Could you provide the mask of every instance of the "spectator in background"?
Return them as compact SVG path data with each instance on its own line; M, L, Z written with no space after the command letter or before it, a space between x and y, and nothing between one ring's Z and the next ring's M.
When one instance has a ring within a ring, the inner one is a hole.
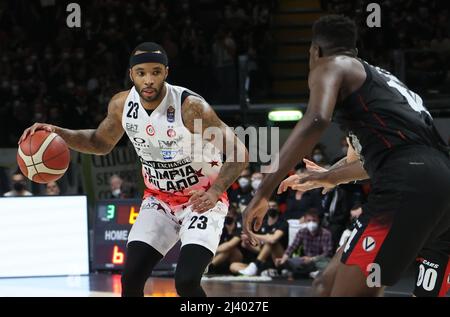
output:
M306 228L298 231L293 242L284 253L282 257L275 259L275 265L278 267L288 269L295 275L303 275L308 274L313 278L328 265L332 255L332 248L331 233L326 229L321 226L318 212L314 209L310 209L305 215L304 220L306 223ZM302 251L300 256L290 257L301 247Z
M248 266L241 268L237 273L248 276L253 276L262 273L265 269L269 269L277 258L282 256L288 244L289 234L288 236L289 225L280 215L276 201L269 201L269 209L267 215L259 233L255 234L256 238L262 246L255 262L251 262ZM243 235L242 239L247 239L246 235Z
M215 75L219 85L217 95L218 100L215 102L222 102L226 104L237 102L237 94L236 49L236 43L232 34L232 33L224 28L220 28L215 37L215 40L212 47Z
M253 196L259 187L263 179L263 174L259 172L254 172L251 177L251 184L252 190L252 194Z
M335 163L347 155L349 145L348 142L349 142L345 136L341 138L340 143L340 152L334 159L332 163L334 164Z
M230 208L229 212L225 218L224 226L216 253L208 269L208 273L214 273L218 274L223 273L230 273L229 268L232 262L242 262L243 256L239 246L241 242L241 227L237 226L238 214L234 208Z
M120 192L119 197L123 199L128 199L139 198L139 194L137 189L133 182L126 181L122 181L121 185L120 186Z
M325 195L323 200L324 218L324 224L332 234L333 250L337 248L339 240L342 234L342 233L349 224L350 213L353 206L360 205L363 198L362 187L358 184L343 184L336 187L327 193Z
M2 197L4 193L8 191L9 191L9 185L8 187L9 178L7 174L6 170L4 167L0 166L0 194Z
M241 174L237 181L239 187L231 193L230 198L230 202L237 204L238 210L241 213L245 208L253 197L252 192L250 176L250 170L244 169Z
M362 207L360 204L356 204L352 209L350 212L350 219L349 224L346 229L347 230L344 230L339 240L338 248L339 246L339 248L343 246L346 243L352 232L353 227L357 218L362 214ZM336 252L338 249L337 247Z
M5 197L18 196L32 196L32 193L27 190L27 182L24 175L23 175L19 172L14 173L11 178L12 189L4 194Z
M60 188L57 182L56 181L52 181L46 184L46 195L52 196L55 195L55 196L60 195Z
M305 192L293 190L290 187L287 191L286 206L286 211L284 215L286 219L298 219L304 216L309 209L314 208L318 210L321 215L323 214L322 202L323 200L322 189L315 189ZM295 174L299 175L305 171L301 169Z
M322 167L329 167L329 162L328 158L325 153L323 145L319 143L314 148L311 155L312 161Z
M122 178L116 174L115 174L111 176L109 181L110 183L111 197L109 198L120 198L121 196L121 186L123 182Z

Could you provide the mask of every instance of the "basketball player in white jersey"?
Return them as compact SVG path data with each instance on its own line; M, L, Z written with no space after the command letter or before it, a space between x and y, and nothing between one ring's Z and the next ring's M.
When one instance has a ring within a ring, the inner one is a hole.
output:
M175 284L179 296L206 296L200 284L203 273L216 252L228 207L227 189L237 178L248 163L248 154L246 148L224 123L220 120L207 102L200 96L185 88L171 85L166 82L168 74L168 60L164 49L156 43L146 42L137 46L131 54L129 76L134 85L131 89L117 94L110 101L107 115L96 130L70 130L47 124L37 123L25 130L19 142L39 128L57 133L64 139L70 148L80 152L101 155L109 154L125 132L134 146L142 166L142 171L146 187L139 215L129 234L127 246L127 257L122 278L122 296L143 296L145 283L155 266L180 239L182 244L175 276ZM207 128L215 128L218 132L205 141L201 135ZM192 145L199 146L202 155L193 156ZM194 131L195 119L201 120L201 131ZM233 154L229 157L230 150L221 145L231 145ZM227 160L223 163L221 153L227 153Z

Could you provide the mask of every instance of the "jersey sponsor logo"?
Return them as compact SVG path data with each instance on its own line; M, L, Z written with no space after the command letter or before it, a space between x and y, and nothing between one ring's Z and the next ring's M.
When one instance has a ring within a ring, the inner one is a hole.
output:
M148 148L150 147L146 140L140 137L133 137L132 142L135 147L138 151L142 149L143 148Z
M127 123L126 124L126 130L133 133L137 133L138 131L138 126L137 124Z
M370 252L374 250L376 245L376 242L373 237L369 236L367 237L365 237L362 243L363 245L363 250L367 252Z
M180 168L174 168L167 170L159 170L150 167L146 165L143 165L145 172L147 180L151 183L161 191L183 192L185 188L191 187L198 183L199 183L199 171L196 171L191 165L187 165Z
M168 122L173 123L175 120L175 108L171 105L170 105L167 110L166 114L167 120Z
M174 129L171 128L167 130L167 135L170 137L175 137L176 135L176 133Z
M154 128L151 124L146 127L146 131L149 136L154 136L155 134L155 130Z
M155 169L172 169L181 167L186 165L192 163L191 159L190 158L186 158L176 161L172 162L168 162L150 161L140 158L142 164Z
M433 268L439 268L439 264L433 263L423 258L417 258L417 261L423 264Z
M135 137L133 138L134 142L135 142L139 144L145 144L146 142L143 138L137 137Z
M159 147L161 151L161 154L164 160L173 160L178 154L182 155L183 151L183 150L178 144L175 140L163 141L165 140L158 140L159 144Z

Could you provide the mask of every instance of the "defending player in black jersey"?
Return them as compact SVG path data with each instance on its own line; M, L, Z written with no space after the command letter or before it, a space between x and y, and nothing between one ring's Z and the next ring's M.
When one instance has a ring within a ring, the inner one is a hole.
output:
M393 285L412 262L417 261L417 279L414 294L418 296L443 296L448 291L450 242L450 159L446 147L420 97L411 91L392 74L357 58L356 39L356 27L353 21L343 16L330 15L321 18L313 25L313 37L310 49L310 71L308 80L310 95L307 112L294 129L279 154L279 168L264 179L257 193L244 212L244 229L251 238L252 229L258 230L266 213L268 199L277 185L298 162L311 151L333 118L349 136L360 160L340 167L327 173L326 186L370 177L373 189L360 217L348 242L336 255L333 278L320 285L321 295L342 296L376 296L381 294L385 286Z

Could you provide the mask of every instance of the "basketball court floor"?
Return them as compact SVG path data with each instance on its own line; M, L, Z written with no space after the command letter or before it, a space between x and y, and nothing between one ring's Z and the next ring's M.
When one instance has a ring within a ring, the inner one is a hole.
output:
M97 273L84 276L75 276L28 278L0 278L0 297L120 297L120 274ZM259 277L249 278L216 276L218 277L203 277L202 284L208 296L217 297L309 297L311 288L312 279L290 280ZM173 278L163 277L150 277L145 286L145 296L154 297L177 297ZM401 279L395 286L387 288L384 296L391 296L401 297L410 296L414 283L413 275Z

